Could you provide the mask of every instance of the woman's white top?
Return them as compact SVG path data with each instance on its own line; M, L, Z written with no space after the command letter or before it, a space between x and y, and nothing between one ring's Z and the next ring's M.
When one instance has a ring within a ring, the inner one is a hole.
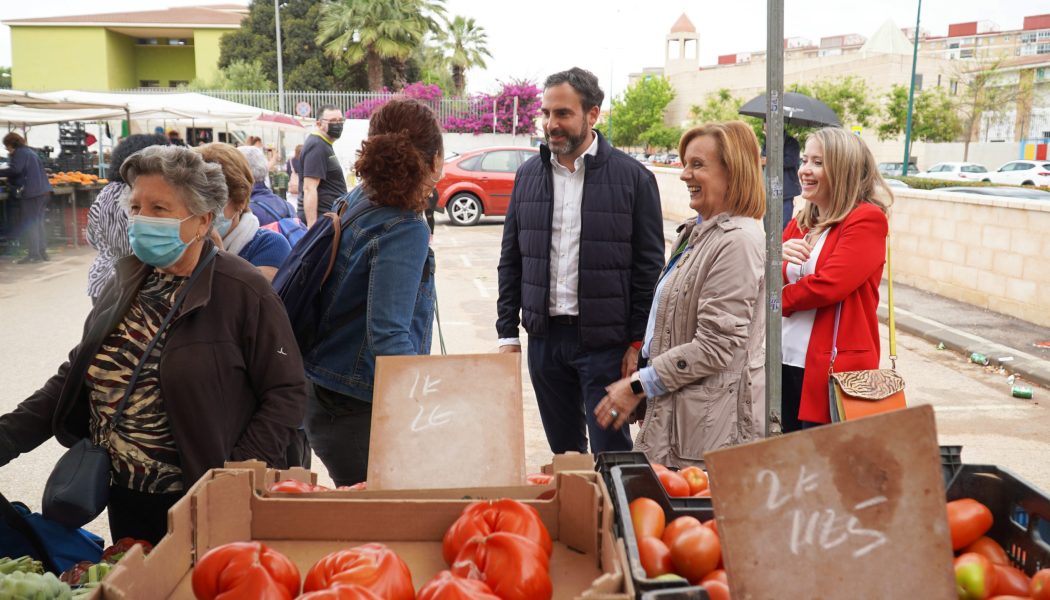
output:
M796 312L790 316L782 317L782 364L801 368L805 368L805 361L815 317L816 309ZM809 259L801 265L789 263L786 270L788 284L793 284L806 275L811 275L815 273L815 268L829 230L825 229L819 237L811 252Z

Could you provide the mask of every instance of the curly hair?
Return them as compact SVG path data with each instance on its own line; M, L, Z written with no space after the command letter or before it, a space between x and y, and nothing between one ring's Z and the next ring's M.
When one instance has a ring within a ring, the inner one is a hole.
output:
M142 149L152 146L164 146L169 145L169 140L166 136L159 134L133 134L123 139L112 152L110 164L107 171L111 181L123 182L120 170L124 162L128 157Z
M429 107L414 99L396 98L374 113L370 119L368 137L362 144L354 169L370 193L372 201L378 204L422 213L427 206L427 200L431 190L423 188L430 180L435 159L443 153L442 131L433 112Z
M247 159L234 147L224 143L214 142L193 149L204 158L205 162L217 164L221 167L228 189L228 203L232 204L238 213L245 213L250 210L249 206L250 196L254 181Z

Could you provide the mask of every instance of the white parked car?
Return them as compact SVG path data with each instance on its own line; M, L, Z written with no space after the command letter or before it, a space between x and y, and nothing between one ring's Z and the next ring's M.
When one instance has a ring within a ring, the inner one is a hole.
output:
M928 169L915 175L915 177L958 181L991 181L987 169L982 165L976 163L962 162L945 162L935 164Z
M1002 184L1023 185L1050 185L1050 162L1033 160L1016 160L1005 163L996 171L989 174L991 181Z

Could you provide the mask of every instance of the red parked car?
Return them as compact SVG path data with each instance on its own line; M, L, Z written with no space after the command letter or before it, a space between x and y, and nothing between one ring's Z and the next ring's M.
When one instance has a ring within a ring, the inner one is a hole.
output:
M538 154L538 148L520 147L488 147L469 151L446 160L443 177L437 186L438 197L437 210L446 212L452 225L464 226L475 225L484 216L504 216L508 209L516 171L523 162Z

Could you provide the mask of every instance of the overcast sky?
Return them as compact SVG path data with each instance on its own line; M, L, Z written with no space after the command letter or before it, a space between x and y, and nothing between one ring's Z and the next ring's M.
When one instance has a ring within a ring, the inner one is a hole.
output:
M701 64L714 64L719 54L765 50L766 0L538 0L513 4L499 0L445 0L449 14L471 16L487 30L492 57L487 69L468 72L468 89L473 92L494 90L500 80L525 78L541 81L547 74L576 65L586 68L598 75L607 94L622 94L629 73L651 66L663 66L665 36L681 13L686 13L699 31ZM785 37L803 36L817 42L824 36L854 32L869 37L889 18L902 27L914 27L916 0L878 0L863 2L840 0L785 0ZM949 23L988 20L1003 30L1021 29L1024 16L1050 13L1050 3L1045 0L926 0L923 4L922 28L937 36L946 35ZM124 11L238 1L234 0L69 0L1 1L0 20ZM10 28L0 26L0 65L11 65Z

